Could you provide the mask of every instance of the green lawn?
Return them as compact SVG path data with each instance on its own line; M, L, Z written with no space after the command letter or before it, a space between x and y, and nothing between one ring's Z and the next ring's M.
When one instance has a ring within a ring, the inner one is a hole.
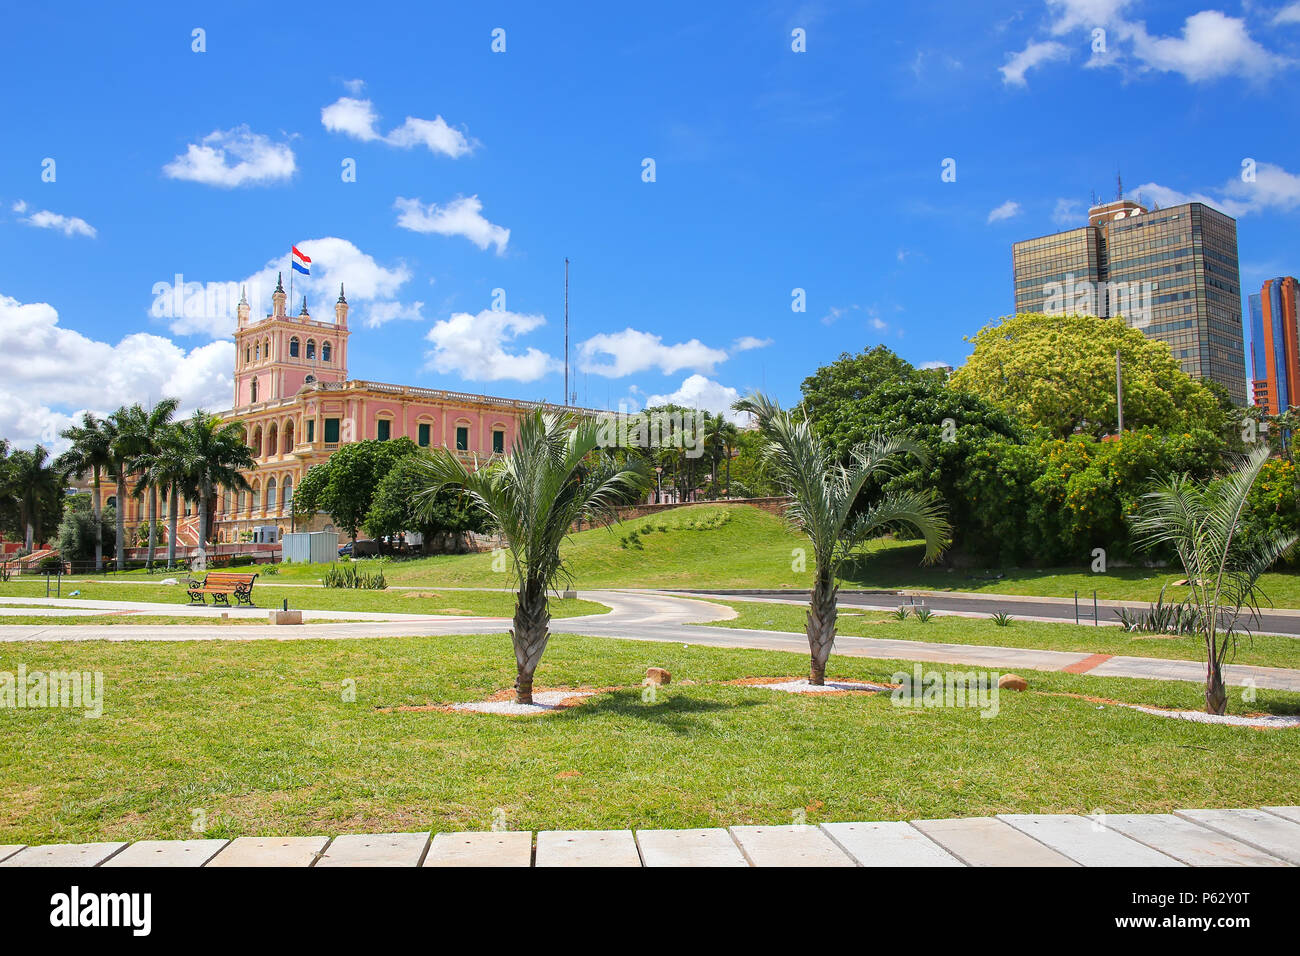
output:
M259 583L254 586L253 599L259 608L278 609L286 599L290 609L296 609L510 617L514 611L514 595L508 592L488 591L384 590L380 591L294 586L264 586ZM63 581L62 598L70 598L72 591L81 591L75 599L155 602L187 605L189 601L183 585L166 585L122 580L104 581L80 579ZM554 598L551 602L551 615L558 618L607 612L605 605L583 600ZM45 597L44 579L0 583L0 598Z
M503 635L344 641L1 644L0 670L81 669L104 673L104 716L94 720L66 710L0 709L0 843L190 837L199 810L211 836L486 829L500 807L510 828L684 827L787 822L802 808L810 822L959 816L1003 812L1158 812L1177 808L1294 804L1300 769L1300 732L1198 725L1046 692L1063 692L1194 709L1201 695L1195 684L1035 674L1028 694L1002 693L997 717L983 720L975 709L896 707L887 694L813 699L721 682L753 675L783 676L803 671L803 655L555 636L538 673L538 686L621 686L567 712L530 718L380 708L478 699L509 685L514 673L509 640ZM882 681L908 663L831 658L832 676ZM645 703L638 682L649 664L670 667L674 681ZM1262 691L1254 709L1300 713L1300 695ZM355 703L340 691L355 682Z
M938 643L988 645L1183 660L1203 660L1202 644L1188 637L1164 637L1130 633L1120 628L1037 622L1014 619L1008 627L996 626L991 619L933 615L925 624L913 616L901 622L888 613L871 611L860 612L842 604L837 629L840 635ZM806 606L753 602L713 602L728 604L740 613L734 620L710 622L707 626L761 629L805 633ZM1300 639L1267 635L1243 638L1229 663L1295 668L1300 668Z
M790 531L782 518L749 506L704 504L628 521L611 528L591 529L574 534L565 546L565 557L577 588L624 587L653 588L808 588L811 583L811 557L806 555L807 539ZM842 586L852 588L951 590L1063 597L1090 595L1095 588L1101 600L1155 601L1162 585L1184 577L1177 569L1116 568L1107 574L1091 574L1084 559L1074 568L1042 569L920 567L921 545L893 541L878 545L843 572ZM358 562L364 569L382 568L390 585L430 587L509 587L508 574L493 570L493 556L487 552L396 561L371 559ZM1276 607L1300 608L1300 571L1264 575L1261 584ZM277 580L287 583L317 583L328 565L281 565ZM116 579L149 580L142 571L111 576ZM1171 587L1166 598L1181 599L1185 590ZM154 572L153 579L177 576L176 572ZM272 580L264 571L257 588Z

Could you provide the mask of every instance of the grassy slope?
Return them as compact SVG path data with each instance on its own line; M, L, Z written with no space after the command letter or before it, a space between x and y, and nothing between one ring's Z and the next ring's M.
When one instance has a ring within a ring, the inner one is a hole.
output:
M96 721L68 711L0 709L0 843L192 837L193 810L203 809L213 836L486 829L499 806L511 828L689 826L786 822L802 807L810 822L957 816L1003 812L1116 812L1294 803L1300 764L1300 733L1190 724L1040 691L1070 692L1194 709L1201 692L1192 684L1039 674L1030 693L1001 695L999 715L984 720L975 709L894 707L887 695L811 699L715 682L748 676L800 672L801 655L556 636L541 666L538 686L623 686L575 709L538 720L433 711L381 713L378 707L478 699L508 685L513 674L508 637L500 636L299 642L0 644L0 670L78 668L105 673L104 715ZM832 658L832 676L882 681L906 663ZM675 681L647 704L637 683L649 664L670 667ZM1300 713L1300 696L1263 691L1255 708ZM355 680L356 701L345 703L339 690L346 679Z
M1007 627L998 627L990 619L935 615L925 624L913 617L899 623L889 614L874 612L856 613L842 606L837 628L840 635L953 644L975 644L1183 660L1204 660L1201 643L1186 637L1169 638L1129 633L1117 627L1097 627L1015 620ZM804 633L806 607L800 606L751 602L724 602L737 609L739 617L730 621L710 622L709 626L763 629ZM1265 635L1240 640L1236 654L1228 663L1300 668L1300 639Z
M514 611L514 594L503 592L364 590L263 586L259 583L254 586L253 597L257 606L268 609L279 608L286 599L291 609L297 609L510 617ZM119 580L105 583L90 581L65 581L61 595L67 599L72 591L81 591L76 599L159 602L185 606L189 600L182 586ZM589 601L569 599L552 599L551 612L555 618L606 612L606 606ZM19 580L0 584L0 597L45 597L45 582Z
M806 548L806 539L788 530L783 519L749 506L701 505L629 521L610 529L595 529L574 534L566 547L566 556L577 587L745 588L806 588L811 584L810 560L803 571L794 570L795 548ZM842 587L949 590L1065 597L1090 594L1094 588L1102 600L1155 601L1162 585L1183 578L1176 569L1114 569L1106 575L1089 573L1086 562L1073 569L950 569L920 567L920 546L907 542L887 542L845 570ZM509 587L508 575L493 571L490 553L383 562L385 575L391 585L442 587ZM1300 572L1264 575L1262 583L1274 606L1300 608ZM288 583L316 583L324 571L324 565L282 565L278 580ZM624 547L619 542L632 531L666 524L668 532L655 530L641 538L642 548ZM723 526L710 530L688 530L683 526L725 514L731 515ZM141 572L131 572L116 579L147 580ZM1180 599L1185 590L1171 587L1166 598ZM154 580L175 573L157 572Z

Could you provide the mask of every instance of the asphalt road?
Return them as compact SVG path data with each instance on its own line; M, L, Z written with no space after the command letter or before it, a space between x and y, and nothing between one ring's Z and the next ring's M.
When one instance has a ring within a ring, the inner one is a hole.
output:
M1075 622L1075 605L1072 599L1049 599L1002 595L973 595L924 593L908 597L908 592L840 590L838 599L840 604L869 609L890 610L913 601L921 603L933 611L987 617L999 610L1020 618L1034 618ZM1300 637L1300 611L1264 612L1249 626L1253 632ZM711 590L682 590L676 593L807 601L809 592L786 589L762 590ZM1100 602L1096 611L1101 624L1119 624L1118 602ZM1091 595L1086 601L1081 595L1078 607L1080 624L1091 624L1094 616ZM1145 609L1148 605L1143 602L1122 603L1131 610Z

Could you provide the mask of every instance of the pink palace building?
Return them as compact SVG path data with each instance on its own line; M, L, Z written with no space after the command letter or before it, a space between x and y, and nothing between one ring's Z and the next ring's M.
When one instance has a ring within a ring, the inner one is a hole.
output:
M250 532L273 525L279 534L294 530L334 530L326 514L291 525L290 508L294 488L311 467L323 461L344 443L365 439L385 440L407 437L423 448L451 448L469 460L509 451L521 417L539 404L474 394L348 379L348 304L341 286L332 323L314 319L305 304L295 317L286 313L287 295L278 281L271 314L256 322L250 320L249 305L243 295L237 309L236 355L232 409L217 414L243 424L258 467L246 474L252 493L223 491L216 503L214 529L216 542L248 541Z

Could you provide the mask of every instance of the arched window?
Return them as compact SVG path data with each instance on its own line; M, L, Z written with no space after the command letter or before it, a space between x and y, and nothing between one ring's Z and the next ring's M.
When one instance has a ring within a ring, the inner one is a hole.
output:
M309 360L314 360L316 356L316 342L312 339L308 339L306 343L306 358Z
M245 351L245 355L244 360L245 364L251 363L251 348L246 345Z
M263 357L268 360L271 358L271 353L270 340L266 338L263 343Z
M258 399L258 381L255 376L251 381L251 402L256 403ZM260 444L260 435L258 444Z
M316 382L316 378L313 374L309 374L305 376L305 384L311 384Z
M261 490L260 481L255 480L253 484L251 493L249 497L249 509L250 513L257 509L261 494Z
M265 491L264 505L264 509L268 514L274 511L278 501L276 492L277 484L275 478L270 478L267 483Z
M278 440L278 434L277 425L273 422L269 427L267 437L266 455L275 455L279 453Z
M300 351L300 346L299 339L295 336L290 339L289 346L289 356L295 358L299 357Z
M282 497L282 504L281 513L288 513L291 509L292 505L293 485L293 481L291 477L286 477L283 484Z
M254 360L260 360L261 354L261 344L257 343L254 348Z
M111 508L115 509L117 504L117 500L116 496L109 496L105 503L105 507Z
M331 362L331 343L325 341L322 345L322 361L326 363Z
M283 431L283 454L288 454L292 452L295 442L295 427L293 419L287 419L284 424Z

